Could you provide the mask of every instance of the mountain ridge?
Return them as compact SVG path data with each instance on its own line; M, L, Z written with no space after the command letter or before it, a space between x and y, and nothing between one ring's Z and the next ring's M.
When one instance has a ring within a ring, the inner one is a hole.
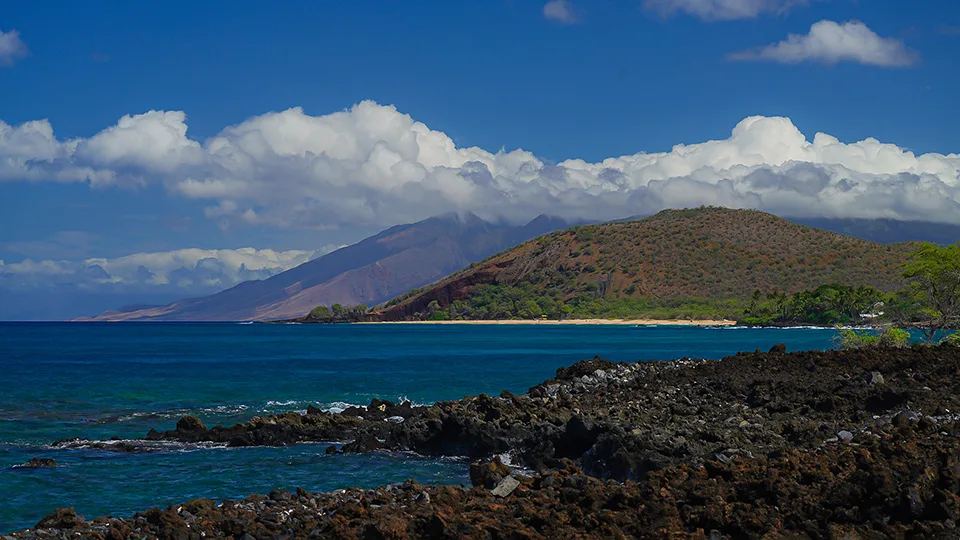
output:
M394 226L357 243L335 251L264 280L245 282L209 296L185 299L163 306L131 311L110 310L97 316L75 319L81 321L236 321L280 319L298 317L320 304L377 304L417 287L428 284L491 254L569 223L557 218L542 215L521 226L486 221L472 213L461 214L449 213L415 223Z
M579 226L546 235L490 257L482 263L456 273L408 297L379 308L376 316L385 321L424 319L438 310L466 310L465 304L477 305L477 293L484 286L505 287L526 286L526 300L534 299L544 313L574 299L622 297L645 298L660 301L688 298L711 299L746 299L754 290L795 292L833 282L872 286L887 292L901 288L900 266L916 243L880 244L802 225L760 211L702 207L697 209L667 210L641 220Z

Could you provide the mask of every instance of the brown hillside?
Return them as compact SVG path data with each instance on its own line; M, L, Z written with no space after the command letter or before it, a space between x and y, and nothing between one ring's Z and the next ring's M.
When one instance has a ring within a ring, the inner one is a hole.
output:
M756 290L767 291L778 290L791 293L829 283L873 286L887 292L903 287L900 267L915 244L907 243L884 245L796 224L760 211L710 208L667 210L646 219L576 227L537 238L476 264L379 311L383 320L401 320L421 317L432 300L444 308L456 300L467 300L480 285L514 285L527 283L542 291L550 291L569 298L586 293L609 297L626 296L666 299L676 298L745 299Z

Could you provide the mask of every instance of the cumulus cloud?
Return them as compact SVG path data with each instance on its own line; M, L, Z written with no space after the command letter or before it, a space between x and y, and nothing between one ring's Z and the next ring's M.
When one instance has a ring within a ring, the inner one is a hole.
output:
M45 120L14 127L0 124L0 178L87 180L91 182L161 181L172 194L209 202L205 215L219 222L283 227L382 226L410 222L448 211L473 211L485 217L504 217L519 221L544 213L570 218L606 219L655 212L663 208L715 204L739 208L755 208L794 217L879 217L960 223L960 154L918 154L872 138L848 144L821 132L809 139L786 117L748 117L735 126L728 138L675 147L670 151L612 157L595 163L573 158L553 165L524 150L490 152L474 147L458 147L448 135L434 130L391 107L366 100L345 111L314 117L297 108L253 117L202 142L189 139L183 113L155 112L124 118L120 123L88 139L58 141Z
M781 12L796 4L806 4L808 0L644 0L643 5L646 9L658 12L665 16L681 12L698 17L705 20L728 20L754 18L763 13L774 13Z
M728 56L735 60L766 60L784 63L819 62L831 65L845 61L884 67L903 67L913 65L917 59L916 53L908 49L902 41L892 38L882 38L860 21L850 21L841 24L830 20L822 20L812 25L808 34L790 34L786 40L756 49L734 53Z
M543 14L545 18L565 24L573 24L577 22L578 18L576 14L571 0L550 0L543 6Z
M211 250L197 249L184 249L165 252L139 253L113 259L93 258L79 261L57 260L26 260L15 263L5 263L0 259L0 288L17 291L49 288L67 284L93 291L103 288L131 290L173 290L193 292L210 292L223 289L245 281L268 278L333 250L334 245L317 250L302 250L278 251L252 248Z
M28 55L29 51L25 43L21 40L19 32L15 30L5 32L0 29L0 66L12 66L15 61Z

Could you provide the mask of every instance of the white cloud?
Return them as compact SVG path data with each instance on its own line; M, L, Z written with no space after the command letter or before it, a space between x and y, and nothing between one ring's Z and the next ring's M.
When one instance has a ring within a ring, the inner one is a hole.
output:
M786 40L760 48L731 54L730 58L736 60L767 60L785 63L816 62L831 64L847 61L870 65L886 67L904 67L914 64L917 59L916 53L908 49L901 40L880 37L860 21L851 21L840 24L825 19L812 25L807 35L790 34Z
M646 9L658 12L666 16L672 15L678 12L683 12L707 20L728 20L754 18L763 13L775 13L783 11L796 4L806 4L809 0L644 0L643 5Z
M15 30L5 32L0 29L0 66L12 66L16 60L28 55L29 51L25 43L21 40L19 32Z
M820 132L810 140L786 117L750 117L740 122L726 139L676 146L671 151L611 157L595 164L574 158L552 165L523 150L488 152L482 149L457 147L448 135L432 130L392 107L366 101L342 112L310 117L299 108L253 117L201 143L187 138L184 116L179 113L151 113L123 120L115 129L131 130L116 138L113 127L86 140L57 141L45 120L12 127L0 123L0 178L123 181L128 177L163 183L171 193L208 202L207 217L225 224L233 222L282 227L320 227L346 225L387 226L421 219L447 211L470 210L487 217L502 216L522 221L543 212L566 217L605 219L653 212L669 207L715 204L772 211L787 216L882 217L960 223L960 155L921 154L872 139L847 144Z
M126 115L114 126L102 131L90 139L77 143L75 157L87 164L122 170L128 168L150 172L171 172L181 165L202 163L203 154L200 144L187 138L186 114L179 111L150 111L144 114L132 116Z
M105 287L121 287L127 290L153 290L157 289L199 291L207 292L223 289L248 280L265 279L301 264L335 249L333 245L310 251L301 250L279 251L252 248L211 250L197 249L184 249L165 252L139 253L113 259L91 258L82 261L50 260L35 261L30 259L15 263L5 263L0 259L0 287L11 290L26 290L52 287L65 284L76 285L83 289L94 290Z
M573 24L577 22L578 18L571 0L550 0L543 6L543 16L548 19L556 21L565 24Z

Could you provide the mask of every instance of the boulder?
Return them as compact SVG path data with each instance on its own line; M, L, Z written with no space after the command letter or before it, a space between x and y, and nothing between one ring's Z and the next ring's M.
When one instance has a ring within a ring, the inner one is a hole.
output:
M383 449L384 446L374 435L367 433L359 435L354 441L346 444L341 448L341 453L357 453L370 452Z
M606 370L614 368L619 364L617 364L596 356L591 360L587 360L578 362L569 367L562 367L557 369L555 379L559 381L566 381L580 378L585 375L589 375L594 373L598 370Z
M521 484L518 480L512 476L507 476L501 480L495 488L490 492L495 496L503 498L508 496L514 492L514 490Z
M470 466L470 474L471 484L475 487L482 487L488 489L492 489L496 486L506 477L510 475L511 469L500 460L499 456L495 456L492 460L475 463Z
M185 415L176 423L176 429L179 431L195 432L202 431L206 431L206 427L198 417L190 415Z
M72 529L80 526L85 523L83 516L76 513L73 507L57 509L54 514L47 515L38 522L35 528L40 529Z
M50 458L39 458L35 457L18 467L27 468L34 468L55 467L57 464L55 460Z

